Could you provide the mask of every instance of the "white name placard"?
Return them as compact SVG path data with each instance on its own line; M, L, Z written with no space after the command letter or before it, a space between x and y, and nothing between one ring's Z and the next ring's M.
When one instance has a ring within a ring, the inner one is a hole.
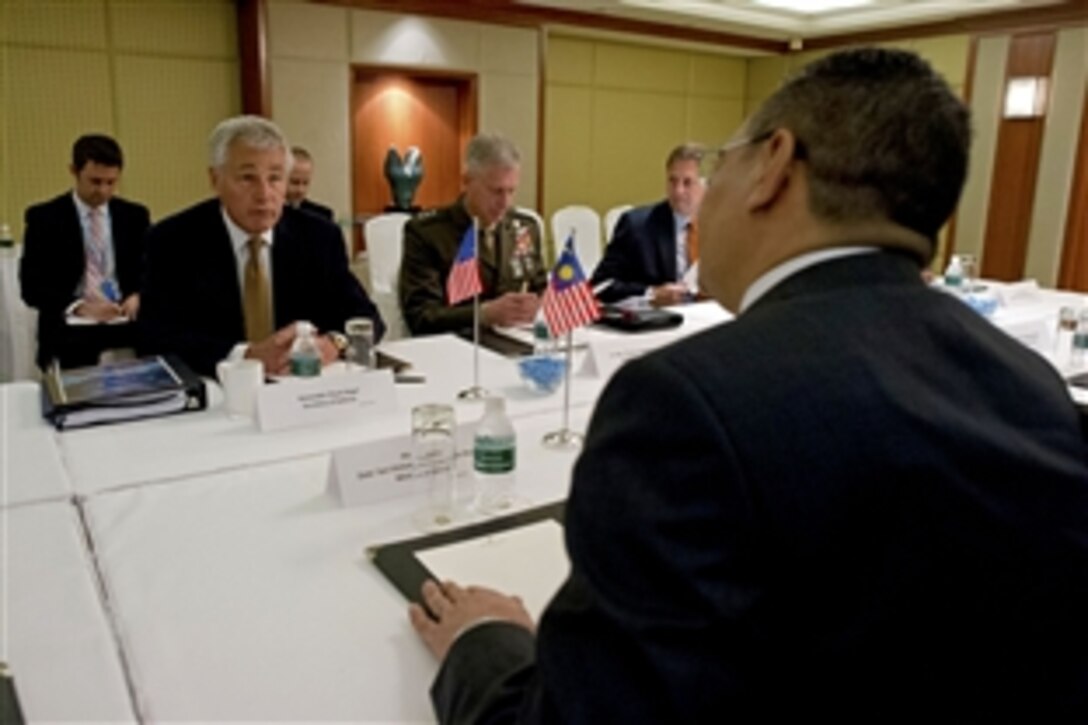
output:
M583 374L605 378L610 378L620 366L626 362L659 348L678 338L674 335L640 334L618 335L605 337L591 341L588 346L588 353L583 369Z
M329 490L345 506L363 505L414 494L418 491L422 476L417 476L413 464L411 434L406 434L377 440L333 451L329 471ZM464 486L468 484L472 475L472 464L474 424L460 424L455 430L455 468L457 481Z
M354 418L366 414L390 412L396 407L396 396L392 371L386 370L362 371L304 379L292 378L279 383L262 386L258 395L257 408L259 429L264 432Z

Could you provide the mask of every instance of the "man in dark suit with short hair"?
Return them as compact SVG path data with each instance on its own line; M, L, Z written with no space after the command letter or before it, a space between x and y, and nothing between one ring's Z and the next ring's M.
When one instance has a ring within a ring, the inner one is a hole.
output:
M296 146L291 149L293 161L288 181L286 196L287 205L298 210L314 214L331 221L335 222L335 215L331 208L312 201L307 197L313 174L313 160L311 154L304 148Z
M297 320L308 320L323 334L318 340L324 364L337 360L345 345L341 332L350 317L368 317L374 322L376 339L385 331L377 310L349 268L343 238L337 226L317 216L284 207L284 192L290 165L288 147L281 131L271 122L253 115L224 120L212 133L210 176L218 197L196 205L156 224L148 234L148 256L143 305L145 347L149 352L176 353L198 372L212 376L217 362L230 356L261 359L268 374L286 373Z
M700 166L704 153L703 147L688 142L673 149L666 159L666 199L658 203L631 209L620 217L603 258L594 271L592 282L594 286L610 281L597 295L603 302L613 302L632 297L643 297L654 306L676 305L690 300L694 291L682 280L698 260L698 237L694 226L705 186L700 175Z
M912 52L857 47L825 56L784 83L721 150L700 214L702 288L738 318L628 363L616 374L598 402L573 478L565 519L571 574L544 613L536 633L519 600L487 589L427 581L421 593L433 617L413 605L410 621L442 665L431 693L441 722L644 723L768 722L1087 721L1088 704L1088 457L1067 387L1047 362L993 326L954 296L927 287L920 277L964 184L970 140L968 112L944 80Z
M44 370L55 358L65 368L96 364L103 350L133 346L137 340L131 323L139 315L144 235L151 223L147 207L114 196L123 168L122 148L110 137L98 134L81 136L73 145L70 169L74 179L74 189L51 200L28 208L25 215L24 249L20 267L21 296L28 306L38 309L38 339L37 364ZM117 324L124 318L130 323Z

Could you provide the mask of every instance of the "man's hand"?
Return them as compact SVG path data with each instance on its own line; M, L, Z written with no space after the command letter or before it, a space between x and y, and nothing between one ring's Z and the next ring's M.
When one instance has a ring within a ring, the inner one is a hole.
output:
M249 345L245 354L245 358L258 359L263 363L266 374L275 375L283 375L289 371L289 358L290 350L295 338L295 324L291 323L277 331L267 338Z
M124 316L131 320L136 320L139 311L140 301L140 296L138 293L134 293L123 300L121 304L121 309Z
M443 660L458 635L468 627L482 620L503 620L522 626L531 631L535 629L532 619L519 598L505 595L487 588L471 586L464 588L449 580L440 584L428 579L422 586L422 598L436 619L431 618L421 606L412 603L409 608L409 617L413 627L430 650L439 661Z
M540 300L535 293L509 292L497 298L482 304L481 309L481 317L483 324L490 326L508 327L520 324L528 324L533 322L539 308Z
M77 305L73 311L74 315L91 319L100 322L107 322L123 315L122 307L113 302L103 299L84 299Z
M688 289L684 284L676 283L671 283L652 288L652 293L651 304L655 307L659 307L675 305L684 303L690 299L690 293Z

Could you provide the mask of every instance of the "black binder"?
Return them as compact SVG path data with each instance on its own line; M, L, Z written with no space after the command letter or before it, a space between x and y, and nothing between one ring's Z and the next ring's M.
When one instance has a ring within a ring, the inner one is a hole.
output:
M549 519L564 523L565 501L560 501L474 524L465 527L367 548L366 555L407 600L421 604L420 589L427 579L437 579L416 556L415 552L493 534Z
M56 365L46 373L41 383L43 416L59 430L166 415L205 408L207 403L205 386L201 378L194 373L179 359L173 356L154 356L62 371Z

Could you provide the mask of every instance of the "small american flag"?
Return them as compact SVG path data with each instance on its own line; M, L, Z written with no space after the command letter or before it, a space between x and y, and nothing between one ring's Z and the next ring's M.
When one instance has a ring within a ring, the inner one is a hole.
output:
M542 305L545 318L552 335L557 337L575 328L588 324L600 317L599 306L589 286L573 248L573 237L569 237L552 273L543 297Z
M449 305L454 305L481 292L482 288L476 254L476 224L471 224L463 235L457 255L447 279L446 288Z

